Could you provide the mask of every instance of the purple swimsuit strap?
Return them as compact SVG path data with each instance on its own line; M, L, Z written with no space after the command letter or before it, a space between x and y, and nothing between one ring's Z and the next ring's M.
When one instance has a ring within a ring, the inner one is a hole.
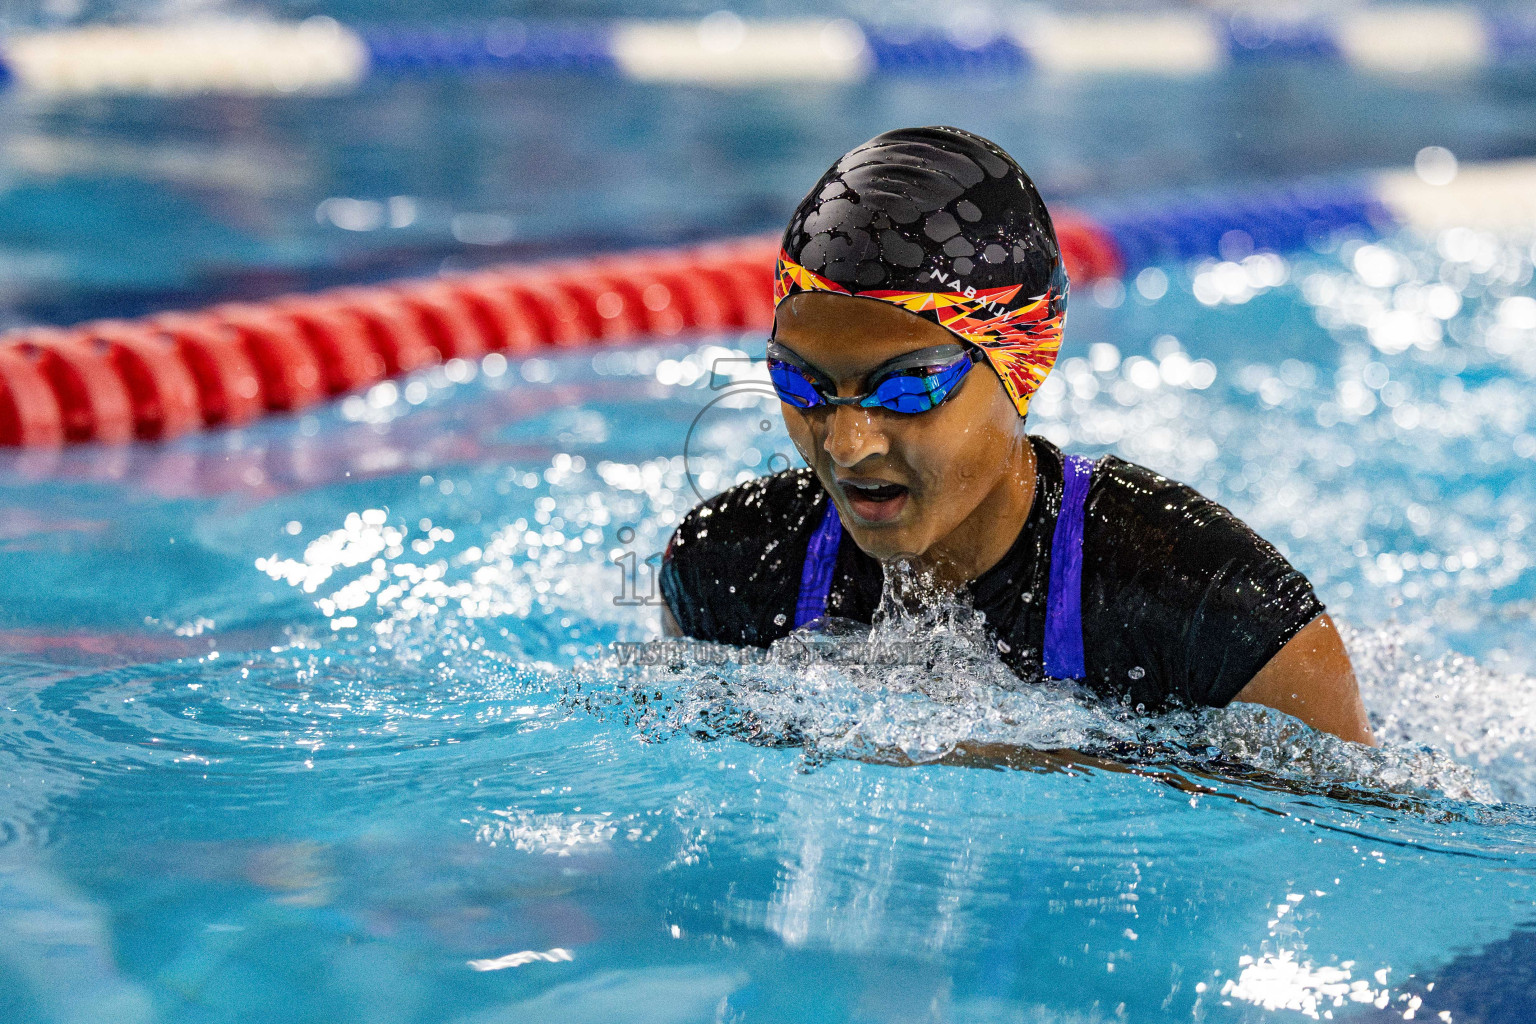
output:
M842 525L834 503L828 495L824 516L809 541L795 613L794 627L799 629L825 616L842 530Z
M1083 534L1086 501L1093 472L1092 460L1069 454L1063 459L1064 483L1062 500L1052 540L1043 661L1046 677L1079 680L1086 677L1081 613ZM809 540L795 613L794 627L799 629L825 616L843 526L833 503L828 497L823 517Z
M1081 456L1067 454L1063 460L1064 482L1062 501L1052 539L1043 658L1044 674L1050 678L1083 680L1086 676L1081 608L1083 545L1085 508L1093 470L1093 461Z

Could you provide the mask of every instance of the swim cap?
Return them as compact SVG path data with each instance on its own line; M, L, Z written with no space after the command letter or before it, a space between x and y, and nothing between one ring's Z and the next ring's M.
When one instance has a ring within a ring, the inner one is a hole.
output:
M1010 156L990 141L959 129L937 126L887 131L846 154L826 172L799 205L785 233L776 272L775 304L798 292L830 292L893 303L943 327L983 350L1021 415L1058 356L1069 284L1050 216L1032 181Z

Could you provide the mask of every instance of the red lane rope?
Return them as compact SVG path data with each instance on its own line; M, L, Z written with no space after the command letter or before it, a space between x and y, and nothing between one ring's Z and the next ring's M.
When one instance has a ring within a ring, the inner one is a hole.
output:
M690 332L767 329L771 324L775 237L753 237L680 250L637 252L546 264L500 268L464 276L341 289L125 321L97 321L67 329L29 328L0 339L0 446L51 446L63 443L168 439L203 426L239 426L268 411L292 411L441 361L500 352L519 357L542 349L614 345ZM1065 213L1055 223L1073 279L1086 280L1119 273L1120 259L1114 243L1095 226Z

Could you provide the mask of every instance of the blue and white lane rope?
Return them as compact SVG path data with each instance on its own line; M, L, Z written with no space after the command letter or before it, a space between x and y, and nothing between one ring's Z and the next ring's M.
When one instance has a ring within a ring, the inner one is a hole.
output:
M856 82L882 75L933 77L969 74L1138 75L1189 76L1255 63L1310 62L1386 74L1462 72L1501 65L1536 65L1536 14L1451 7L1368 7L1328 17L1287 18L1256 10L1217 17L1193 12L1051 15L1033 11L959 29L860 25L840 18L750 22L724 10L695 21L627 21L565 24L503 21L475 25L348 27L326 17L297 23L203 20L171 25L105 26L13 35L0 46L0 80L33 92L188 94L211 92L259 94L346 90L370 78L418 74L552 73L609 75L639 81L746 87L773 83Z
M1347 180L1335 179L1287 187L1241 189L1152 199L1136 206L1123 205L1080 215L1081 222L1106 242L1118 274L1131 274L1149 266L1217 257L1223 250L1223 239L1233 232L1244 234L1243 249L1289 253L1340 230L1375 235L1402 228L1433 234L1453 227L1536 234L1536 159L1457 166L1454 156L1438 146L1422 150L1415 169L1379 172Z

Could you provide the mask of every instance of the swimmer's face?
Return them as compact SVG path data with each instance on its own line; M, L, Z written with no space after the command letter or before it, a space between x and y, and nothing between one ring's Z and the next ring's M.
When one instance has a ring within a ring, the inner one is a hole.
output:
M852 538L867 553L883 561L907 556L936 566L987 524L986 509L995 505L1000 491L1020 488L1021 453L1028 448L1023 421L991 367L984 361L975 364L948 400L929 411L912 415L848 406L800 408L780 403L790 438L831 495ZM874 300L820 293L798 293L778 305L774 339L835 384L839 397L866 393L871 372L900 355L957 340L948 330L899 308Z

